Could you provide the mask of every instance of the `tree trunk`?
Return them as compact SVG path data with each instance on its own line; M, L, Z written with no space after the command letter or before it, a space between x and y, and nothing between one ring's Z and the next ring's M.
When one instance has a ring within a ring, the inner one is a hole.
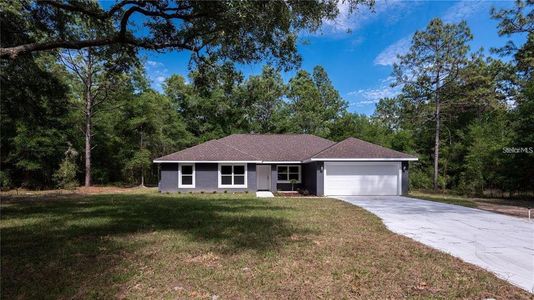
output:
M145 187L144 182L144 166L142 163L141 168L140 180L141 179L140 187ZM144 147L143 140L143 126L141 126L140 135L140 151L142 151Z
M91 112L90 114L91 106L91 99L89 93L86 96L86 103L85 124L85 187L88 187L92 185L91 178L91 150L92 144L91 146L92 135Z
M435 136L434 157L434 168L433 183L433 187L434 191L438 191L438 187L439 165L439 157L440 135L440 101L439 96L436 92L435 98L436 96L436 108L435 112L436 124Z
M92 83L93 70L91 53L90 49L87 53L87 65L86 63L87 71L87 76L85 82L85 94L84 92L85 102L85 187L89 187L92 183L91 178L91 161L92 139L92 120L93 106Z

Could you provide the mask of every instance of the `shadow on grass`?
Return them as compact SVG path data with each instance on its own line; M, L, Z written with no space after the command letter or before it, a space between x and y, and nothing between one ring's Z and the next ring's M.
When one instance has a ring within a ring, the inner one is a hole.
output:
M81 297L105 297L115 295L108 288L128 279L129 275L121 263L147 244L146 240L123 238L138 234L166 231L174 232L194 243L205 243L210 250L225 254L234 254L252 250L261 253L278 250L294 234L303 235L309 233L291 223L287 217L290 208L274 205L267 200L255 199L217 199L190 197L172 197L155 194L132 195L63 196L59 199L49 199L24 201L4 199L1 207L2 223L1 238L2 298ZM178 237L171 234L170 239Z

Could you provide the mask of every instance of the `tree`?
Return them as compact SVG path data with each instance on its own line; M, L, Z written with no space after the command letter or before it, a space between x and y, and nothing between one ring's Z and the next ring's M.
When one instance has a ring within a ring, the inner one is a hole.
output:
M10 63L0 63L1 72L0 77L1 92L0 101L0 126L1 130L0 139L1 149L0 153L2 169L6 177L11 178L12 185L30 188L41 188L52 184L52 174L62 160L66 142L69 138L69 129L71 124L68 120L68 87L64 81L62 69L56 63L53 57L45 54L20 58Z
M60 60L71 73L77 88L78 98L73 101L77 108L82 112L84 125L81 129L85 138L85 177L84 184L86 187L91 186L91 153L94 146L92 142L94 134L93 127L93 121L95 116L106 102L112 99L112 95L120 93L124 87L128 85L130 67L137 62L131 59L126 53L116 49L110 48L102 48L96 49L90 48L74 51L67 50L59 56Z
M279 72L270 66L265 66L259 76L250 76L242 88L242 93L241 97L247 100L248 104L245 114L248 120L248 130L257 133L267 133L282 132L287 130L287 124L284 122L289 118L289 114L286 108L286 104L283 99L286 93L286 87Z
M198 54L203 52L242 63L269 58L286 67L296 64L300 61L296 45L296 35L300 30L313 31L318 29L324 20L333 20L338 14L337 1L243 1L239 2L227 1L206 2L202 1L160 1L144 0L138 1L120 0L107 8L100 6L99 2L86 0L43 0L39 1L27 1L17 4L17 8L27 21L22 23L5 23L11 31L30 32L24 39L7 43L2 40L0 51L0 58L14 58L20 55L40 51L59 49L79 49L115 45L124 45L152 50L167 49L180 51L188 50ZM99 36L83 37L71 34L67 28L75 28L80 19L85 20L96 27L103 23L111 24L106 31ZM371 4L373 1L361 0L346 1L351 11L361 4ZM143 30L132 32L130 28L136 25L136 21L143 23ZM13 4L5 3L2 9L12 9Z
M519 91L514 95L515 105L512 112L511 118L514 131L514 137L510 143L512 147L527 149L526 153L521 153L511 154L510 164L515 166L509 177L514 179L513 188L518 189L523 189L534 186L534 153L528 153L534 139L534 3L529 0L523 1L517 0L515 8L510 9L492 10L492 16L500 22L498 27L500 35L507 36L522 34L527 36L526 41L523 45L517 45L510 40L503 48L497 50L497 52L503 55L513 55L518 87Z
M121 138L120 150L118 154L118 159L123 161L123 171L128 181L135 181L135 179L139 179L140 186L144 186L147 172L152 167L152 159L182 149L192 143L192 138L190 133L186 131L185 126L182 119L174 108L169 98L149 89L131 99L128 99L126 103L121 107L121 113L118 117L118 121L114 129L120 134Z
M313 134L325 137L329 136L331 128L336 120L345 112L347 106L346 101L341 98L338 93L332 85L326 73L322 67L316 66L313 72L313 76L303 70L298 71L296 75L289 81L288 90L288 96L292 114L292 121L297 132Z
M328 135L327 129L323 121L322 115L324 111L321 106L321 101L319 92L315 86L312 78L309 73L303 70L299 70L295 76L289 81L288 90L288 96L292 113L291 118L297 132L324 136Z
M185 83L185 79L178 75L174 75L167 79L164 86L165 94L171 98L177 109L183 117L189 131L197 137L201 137L203 141L224 136L245 129L247 121L244 112L249 103L247 99L240 97L239 90L243 80L243 74L236 69L234 64L227 62L220 64L211 59L200 64L189 74L190 83Z
M316 66L313 70L313 75L312 75L314 83L319 93L322 108L324 109L323 115L323 119L327 122L327 126L331 126L346 110L348 106L347 102L340 96L338 91L336 90L328 76L326 70L321 66Z
M515 0L515 7L510 9L499 9L492 8L491 13L492 18L499 20L498 29L498 34L502 36L510 36L516 34L527 34L527 39L530 39L534 32L534 2L530 0ZM510 39L505 46L499 49L492 49L495 51L503 55L514 54L519 54L520 57L516 57L515 59L522 57L530 61L531 67L534 60L531 55L529 56L520 54L522 52L528 52L532 53L532 44L528 42L520 48L512 41ZM518 59L519 62L522 59Z
M510 135L510 129L507 125L506 115L501 112L487 114L485 117L475 121L468 126L464 137L465 153L465 157L463 160L463 169L460 175L461 180L458 185L459 190L465 193L478 195L482 195L485 189L489 188L493 189L498 188L503 189L506 183L503 175L509 167L503 153L503 148L509 143Z
M395 85L404 85L404 89L414 91L417 95L418 101L431 102L434 107L433 119L435 123L434 146L434 166L433 183L434 191L438 189L440 143L442 101L447 101L442 97L443 91L456 80L460 69L465 66L468 60L466 55L469 50L468 42L473 38L465 22L457 24L445 24L439 19L433 19L424 31L418 31L414 34L409 52L399 57L399 63L394 65L394 74L396 78Z

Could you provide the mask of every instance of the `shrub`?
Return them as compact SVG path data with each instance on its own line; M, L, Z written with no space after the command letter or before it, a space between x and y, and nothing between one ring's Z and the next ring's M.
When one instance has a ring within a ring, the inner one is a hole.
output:
M417 168L410 168L409 172L410 180L410 188L417 189L428 189L432 188L433 184L432 175L432 170L430 169L425 170L421 170Z
M294 191L294 186L298 181L294 179L291 179L290 182L291 186L291 190Z
M224 190L225 195L228 191L226 190Z
M206 192L202 191L199 193L203 194Z
M2 190L6 190L10 188L11 186L11 180L9 176L6 172L2 171L0 171L0 189Z
M218 192L216 191L211 192L214 194L215 194Z
M74 189L79 184L76 180L77 167L76 162L76 157L78 156L78 152L73 148L69 142L68 148L65 152L65 158L61 163L58 170L53 174L53 179L57 184L59 188L70 189Z

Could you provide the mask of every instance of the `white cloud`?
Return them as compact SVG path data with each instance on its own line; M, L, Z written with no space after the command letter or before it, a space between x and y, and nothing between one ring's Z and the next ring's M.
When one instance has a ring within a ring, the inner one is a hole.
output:
M411 36L408 36L401 39L389 46L385 49L375 58L374 63L378 65L388 66L398 62L398 55L402 55L408 52L411 42Z
M468 18L470 16L481 10L488 10L492 2L484 1L475 1L463 0L448 8L446 12L441 17L444 22L451 23L457 23ZM378 65L388 66L392 65L398 61L397 55L402 55L407 53L410 47L412 36L411 34L397 41L386 48L375 58L374 63Z
M163 64L159 62L155 61L147 60L146 65L148 67L158 67L163 66Z
M457 23L469 17L477 12L481 10L488 10L491 3L486 1L473 1L463 0L450 7L444 14L441 18L444 22L451 23Z
M348 98L352 105L359 106L374 104L378 103L380 99L388 97L395 97L401 92L402 86L391 87L391 85L394 81L394 77L390 76L380 81L380 86L376 87L367 89L362 89L354 91L347 93Z
M152 83L152 87L156 89L157 90L161 90L162 88L162 84L169 75L169 71L168 70L163 63L155 61L150 60L146 60L145 67L147 75L151 81Z
M365 24L379 18L380 17L382 21L393 23L400 19L400 15L406 13L406 10L411 8L420 2L411 2L399 0L376 0L373 9L363 6L358 6L351 14L349 2L345 1L340 1L338 4L339 14L335 20L325 20L323 26L319 32L323 34L334 34L345 33L349 31L358 29Z

